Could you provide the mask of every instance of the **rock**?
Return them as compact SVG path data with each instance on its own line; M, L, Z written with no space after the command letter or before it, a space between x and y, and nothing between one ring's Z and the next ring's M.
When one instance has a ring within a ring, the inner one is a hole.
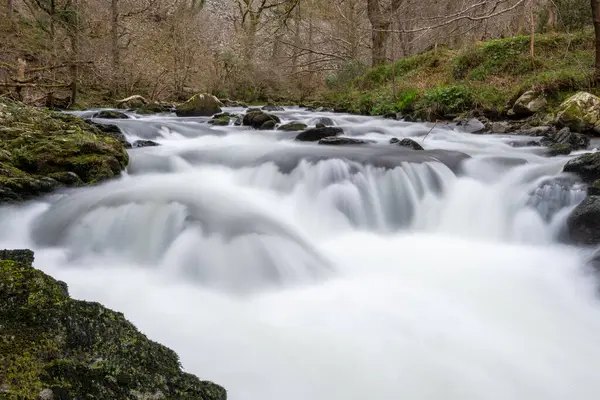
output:
M405 138L396 143L400 146L410 148L414 150L425 150L422 146L412 139Z
M214 118L207 123L212 124L216 126L228 126L230 123L231 119L231 115L228 113L222 113L221 114L217 114L213 117Z
M489 129L491 133L502 134L508 133L512 131L513 129L512 125L508 122L507 121L504 121L500 122L494 122L490 124Z
M476 118L471 118L473 119L460 121L457 125L461 127L465 132L473 134L483 133L486 129L484 124L478 119Z
M250 126L255 129L259 129L268 121L274 121L275 124L281 122L277 116L265 113L260 110L254 109L249 109L245 115L242 122L244 126Z
M108 309L97 303L74 300L69 295L67 285L32 267L33 252L26 250L0 251L0 337L0 380L3 384L3 398L26 399L50 398L65 399L120 399L131 400L156 398L156 393L162 393L162 398L185 399L226 400L226 390L211 382L203 381L181 369L177 354L162 345L150 340L120 313Z
M571 132L569 128L564 128L557 132L555 131L549 133L548 136L542 139L541 142L542 145L551 146L554 144L558 144L567 145L573 150L584 149L588 147L590 142L590 138L585 135L573 132Z
M385 119L389 119L396 120L398 119L398 114L396 113L387 113L383 115L384 120Z
M320 117L316 119L311 122L315 124L316 128L317 127L334 126L335 125L334 121L330 118L326 117Z
M314 126L317 128L325 128L326 126L326 125L322 123L318 123Z
M323 145L361 145L366 144L369 142L362 140L350 138L336 137L325 137L327 138L320 139L318 143L318 144Z
M138 140L134 142L133 142L132 146L133 148L152 147L159 146L159 144L153 141L149 140Z
M556 129L554 127L545 125L540 126L532 127L528 125L523 125L520 129L513 133L518 135L529 136L539 137L546 136L556 133Z
M193 96L186 102L177 106L175 111L176 111L177 116L184 117L188 117L211 116L222 112L221 108L222 104L215 96L205 93L202 94L198 94Z
M567 173L572 173L580 177L585 183L591 184L600 179L600 153L590 153L571 160L565 165L563 171Z
M262 108L263 111L274 112L279 112L284 111L286 110L282 107L274 105L267 105L263 107Z
M277 122L274 120L269 120L265 122L261 125L259 129L262 130L274 130L276 126Z
M567 232L569 240L575 244L586 245L595 245L600 244L600 196L592 195L586 198L581 204L574 209L567 219Z
M301 123L297 123L292 122L284 125L279 126L277 129L283 131L301 131L306 129L308 125Z
M224 100L220 100L226 108L227 107L235 107L248 108L248 106L246 104L228 99L222 99Z
M142 115L146 115L160 113L171 113L175 111L175 107L171 104L151 103L135 108L135 113Z
M547 101L543 94L532 91L527 91L520 97L517 100L514 104L512 110L515 116L521 118L526 118L544 110L547 105Z
M142 107L149 103L143 96L139 95L135 95L119 100L116 104L116 108L123 109L133 109Z
M589 93L585 92L579 92L560 105L557 111L555 123L562 127L568 127L575 132L583 132L594 131L600 134L600 98Z
M588 192L587 190L588 195L593 196L599 196L600 194L600 180L598 180L594 182L588 188Z
M129 119L130 117L126 114L122 112L114 110L102 110L92 116L92 118L111 119Z
M548 154L550 156L569 155L572 151L573 150L571 146L567 144L555 143L550 146L549 145Z
M389 143L391 144L395 144L400 143L400 139L393 137L395 138L390 139Z
M90 119L86 119L85 122L97 128L106 135L111 137L117 140L126 148L131 148L131 145L126 138L124 134L118 126L113 124L105 124L94 121Z
M27 106L4 99L0 99L0 149L3 154L10 154L10 158L0 160L0 201L21 201L50 192L62 184L69 186L78 186L82 184L94 184L120 175L122 170L127 166L129 159L124 144L110 134L102 131L94 124L89 124L77 116L49 111ZM75 174L68 179L66 173Z
M318 141L325 138L339 136L343 134L343 129L336 127L322 127L320 128L314 128L306 130L302 132L296 136L295 140L300 141Z

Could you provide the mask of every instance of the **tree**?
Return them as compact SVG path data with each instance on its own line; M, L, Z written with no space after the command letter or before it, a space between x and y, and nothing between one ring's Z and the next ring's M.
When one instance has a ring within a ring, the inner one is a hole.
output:
M386 60L386 46L390 31L390 27L392 23L392 18L397 12L404 0L391 0L390 4L386 7L381 4L382 0L368 0L367 7L368 15L371 25L372 49L372 65L375 66L384 63Z
M595 78L596 80L600 79L600 0L591 0L592 13L593 17L595 34Z

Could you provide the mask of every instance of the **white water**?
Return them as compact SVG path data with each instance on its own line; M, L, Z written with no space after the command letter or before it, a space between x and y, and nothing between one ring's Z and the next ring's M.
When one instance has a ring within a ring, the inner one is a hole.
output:
M558 245L555 239L569 210L583 198L584 190L559 174L566 159L541 158L538 148L514 148L508 143L532 138L469 135L448 129L435 129L423 143L426 149L460 150L472 156L457 174L439 162L405 163L392 171L334 158L316 163L301 160L295 167L277 168L299 151L310 154L317 146L291 143L288 136L273 132L250 132L238 127L212 128L195 120L156 117L123 122L132 138L152 138L163 146L133 150L130 174L121 180L14 208L0 208L0 247L26 247L36 249L36 266L67 282L74 297L100 302L122 312L148 336L178 351L186 370L227 387L231 399L267 400L396 399L502 400L597 399L600 395L600 301L597 296L597 281L582 267L589 251ZM351 135L378 141L371 146L386 146L391 137L412 137L421 142L430 127L359 117L329 115ZM283 118L310 121L316 116L295 111L282 114Z

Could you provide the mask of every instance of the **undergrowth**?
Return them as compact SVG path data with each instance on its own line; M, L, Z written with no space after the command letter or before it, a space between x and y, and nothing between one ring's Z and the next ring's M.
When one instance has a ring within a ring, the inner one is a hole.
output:
M507 111L518 96L529 89L546 94L551 107L555 107L569 95L579 90L597 92L592 84L594 37L590 29L572 33L552 33L535 35L535 58L530 55L530 36L520 36L477 43L460 51L442 47L419 55L376 67L360 74L360 68L354 65L352 70L328 78L328 91L323 94L323 101L339 110L369 115L382 115L390 113L413 114L419 118L430 119L447 118L476 109L493 112L501 115Z

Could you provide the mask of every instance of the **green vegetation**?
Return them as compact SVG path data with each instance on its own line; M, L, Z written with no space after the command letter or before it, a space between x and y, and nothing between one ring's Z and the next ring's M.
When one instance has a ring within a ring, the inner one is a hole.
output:
M39 399L44 392L47 398L74 399L182 399L225 400L226 391L219 386L183 372L176 354L171 350L150 340L125 319L123 315L95 303L74 300L69 297L67 286L31 266L34 252L27 250L14 251L0 251L0 359L0 399Z
M74 186L80 184L94 184L113 177L119 176L128 163L128 155L122 143L117 139L109 136L76 116L58 113L27 106L0 98L0 201L19 201L49 191L60 185Z
M519 95L530 89L543 93L553 108L579 90L598 93L592 85L594 39L592 31L584 30L573 33L551 33L535 35L535 59L530 56L530 36L520 36L489 41L458 51L442 47L420 55L374 68L357 77L346 71L328 79L329 89L322 97L323 103L340 110L369 115L382 115L395 112L412 115L417 118L432 120L451 117L476 109L496 115L505 115ZM351 77L345 82L340 81L345 77Z

